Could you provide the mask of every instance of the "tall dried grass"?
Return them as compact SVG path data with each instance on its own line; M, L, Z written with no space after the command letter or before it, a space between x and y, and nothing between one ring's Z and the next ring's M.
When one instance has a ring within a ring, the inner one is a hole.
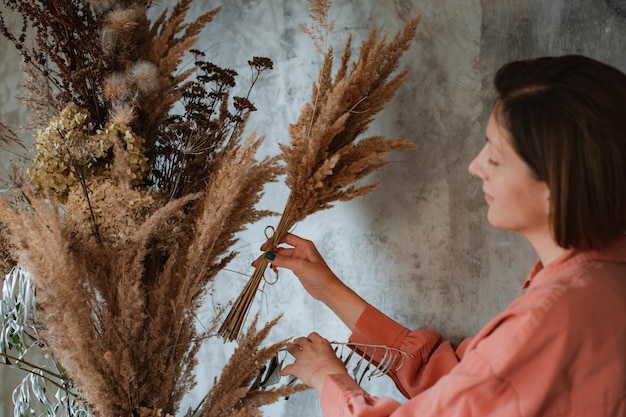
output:
M25 20L18 33L12 33L0 15L0 32L14 43L25 60L27 78L25 100L41 129L37 134L38 153L28 172L21 175L14 193L0 200L0 216L13 258L33 275L36 283L42 346L60 362L98 416L139 416L153 413L175 414L182 398L195 384L193 371L200 344L215 333L216 321L197 331L196 313L207 297L207 286L233 257L237 233L269 213L256 208L266 183L275 181L282 172L276 157L256 158L264 137L254 132L244 135L248 115L255 109L246 97L233 97L235 110L231 112L230 91L236 74L204 60L198 51L194 67L178 72L182 58L197 41L199 33L219 13L217 8L188 23L185 18L193 0L180 0L168 16L167 10L151 23L146 16L152 1L97 1L57 0L6 3ZM290 387L250 391L249 383L283 342L261 347L275 321L258 328L256 321L248 330L220 379L208 394L202 415L260 415L259 407L295 389ZM271 60L256 58L248 62L258 75L271 67ZM222 92L205 105L199 104L213 91L208 80L217 83ZM186 105L184 114L172 114L173 105L182 100ZM227 398L218 393L237 387ZM195 70L201 77L188 79ZM34 44L28 43L32 32Z
M394 75L399 66L400 59L415 37L419 18L413 18L389 42L385 33L381 35L374 29L361 45L359 57L351 64L351 36L346 42L338 69L333 78L333 63L335 56L331 46L326 49L317 82L313 83L311 101L304 106L297 122L289 126L290 145L281 144L281 158L286 164L287 175L286 180L290 193L267 250L271 252L294 225L315 212L330 208L336 201L347 201L367 194L378 186L379 182L357 185L360 180L389 164L384 159L391 151L415 148L411 141L404 139L391 139L381 136L361 137L377 114L394 96L408 74L408 67ZM225 339L234 341L242 327L268 264L266 259L262 258L219 330ZM326 38L333 25L327 18L331 2L312 0L312 25L301 28L312 37L318 51L328 43Z
M248 97L230 96L237 74L212 63L193 47L202 29L216 17L219 7L190 22L186 21L193 0L180 0L152 22L146 17L152 0L38 0L4 3L24 19L15 33L0 14L0 33L12 41L25 60L24 102L31 109L37 130L37 154L28 170L18 175L14 192L0 199L3 250L17 262L33 275L37 289L41 345L63 365L66 374L78 387L97 416L147 416L176 413L183 395L193 387L196 355L204 339L220 333L233 340L244 326L240 319L235 326L218 329L218 317L199 332L195 314L208 296L207 286L236 254L232 249L241 230L270 213L257 208L266 183L276 181L286 165L286 182L291 191L270 250L293 225L316 211L371 192L378 184L356 185L359 180L387 165L383 158L394 150L414 147L410 141L379 136L360 139L375 116L393 96L406 77L407 69L394 76L401 58L414 37L418 19L414 19L390 41L373 30L362 44L359 58L350 66L351 39L346 43L338 72L332 76L334 52L327 48L317 82L313 86L312 101L305 106L298 121L290 126L291 144L281 146L281 157L256 158L264 137L255 132L244 134L250 113L256 109ZM251 383L285 340L262 347L277 319L262 326L255 320L246 330L196 416L260 416L259 407L302 387L251 389ZM328 20L329 0L311 0L313 25L305 28L321 51L332 25ZM255 57L248 62L254 74L251 86L273 63L267 58ZM266 264L262 264L253 276L246 296L253 297ZM177 71L188 52L196 58L188 70ZM174 103L183 103L184 113L174 114ZM250 303L238 308L244 318Z

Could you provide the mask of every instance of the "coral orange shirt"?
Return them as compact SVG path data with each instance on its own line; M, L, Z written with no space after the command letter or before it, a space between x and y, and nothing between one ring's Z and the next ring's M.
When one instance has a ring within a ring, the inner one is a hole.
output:
M369 417L395 416L429 417L436 416L480 417L555 416L582 417L626 417L626 237L606 249L589 251L570 250L544 268L539 262L534 268L524 286L525 292L474 337L465 341L457 348L433 330L410 331L368 305L358 321L351 342L391 346L414 355L400 369L390 374L401 392L410 399L403 404L391 398L369 395L347 375L327 375L321 397L321 407L326 417L354 416Z

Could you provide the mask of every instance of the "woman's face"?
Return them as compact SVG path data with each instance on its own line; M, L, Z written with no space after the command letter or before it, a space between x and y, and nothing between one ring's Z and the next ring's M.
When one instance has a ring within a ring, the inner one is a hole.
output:
M549 218L549 190L546 182L535 179L526 163L520 158L511 145L510 133L501 127L492 113L489 120L486 131L486 142L482 150L469 165L469 173L483 180L483 190L485 199L489 205L488 220L494 227L518 232L528 237L539 234L550 237Z

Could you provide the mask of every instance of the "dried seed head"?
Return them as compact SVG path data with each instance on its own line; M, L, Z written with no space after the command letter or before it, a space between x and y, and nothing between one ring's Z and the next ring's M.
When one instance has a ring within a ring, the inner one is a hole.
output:
M134 109L132 105L125 103L120 104L115 104L112 106L110 119L114 124L122 126L128 126L133 121L136 116Z
M107 99L112 100L122 100L129 96L130 94L128 81L125 74L117 72L111 74L106 78L104 88L104 94Z
M157 90L159 86L159 72L157 66L148 61L143 60L135 62L131 69L131 76L138 90L143 93L149 93Z
M87 0L87 4L88 3L93 7L97 14L100 14L112 8L114 4L114 1L110 0Z
M141 9L123 8L118 8L109 12L106 17L105 21L107 26L111 29L117 31L126 31L131 29L135 27L139 24L138 20L141 16Z
M100 36L100 41L103 51L107 54L113 52L118 40L117 31L114 30L105 26L101 29Z

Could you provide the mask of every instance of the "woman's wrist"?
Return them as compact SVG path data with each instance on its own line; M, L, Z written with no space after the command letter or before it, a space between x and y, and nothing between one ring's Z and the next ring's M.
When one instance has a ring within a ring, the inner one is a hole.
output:
M346 325L350 330L354 330L356 322L367 306L367 302L355 292L341 281L337 279L336 283L330 288L320 300L330 308Z

